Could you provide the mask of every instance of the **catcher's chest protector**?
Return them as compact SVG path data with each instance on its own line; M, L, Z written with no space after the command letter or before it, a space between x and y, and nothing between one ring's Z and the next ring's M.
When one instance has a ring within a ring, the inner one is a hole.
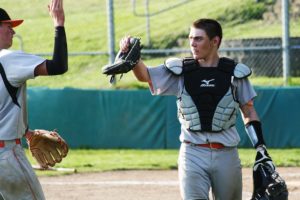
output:
M183 66L184 84L186 90L191 97L196 107L200 117L201 131L217 131L212 129L213 119L217 107L219 103L229 90L231 90L231 86L234 69L236 64L233 60L226 58L220 58L219 63L217 67L200 67L197 61L193 59L188 59L184 60Z

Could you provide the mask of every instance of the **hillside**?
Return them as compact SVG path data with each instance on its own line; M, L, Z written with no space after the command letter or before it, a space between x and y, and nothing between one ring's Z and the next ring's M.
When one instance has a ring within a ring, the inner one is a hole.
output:
M281 36L281 26L279 20L274 20L269 24L267 20L263 20L263 14L267 12L267 8L273 5L273 0L262 1L266 3L256 3L252 0L247 0L243 1L235 0L226 1L220 0L187 0L183 5L181 0L168 0L164 1L154 0L149 1L150 25L150 34L151 42L147 45L146 18L136 15L145 15L144 1L137 0L135 5L131 4L134 1L116 0L114 2L116 45L117 50L119 39L125 35L133 35L141 38L146 48L170 48L179 47L188 48L186 40L190 23L196 19L204 17L216 18L220 20L224 29L224 39L267 37ZM107 52L107 18L106 1L102 0L90 0L80 1L64 0L66 19L66 24L69 52L71 55L82 52ZM34 0L28 1L10 0L8 1L0 0L1 6L9 12L12 18L20 18L25 19L24 24L16 29L17 34L22 38L24 50L31 53L51 53L53 46L53 31L52 22L47 10L47 1ZM107 78L100 73L103 65L107 64L109 58L105 55L82 56L69 56L69 72L62 76L53 78L39 78L33 81L29 81L29 86L56 87L103 88L111 88ZM136 84L131 73L125 75L116 87L145 87L145 84ZM149 65L156 65L163 62L166 57L149 57L145 55L144 57ZM17 38L14 41L13 49L20 49L21 43ZM291 30L291 35L300 35L300 30L295 28ZM292 22L292 26L297 26ZM299 19L297 25L299 28Z

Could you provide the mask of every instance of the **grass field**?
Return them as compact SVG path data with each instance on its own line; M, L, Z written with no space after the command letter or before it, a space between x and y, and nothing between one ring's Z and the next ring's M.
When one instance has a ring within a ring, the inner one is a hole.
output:
M79 172L95 172L119 170L150 169L166 170L171 169L177 169L177 161L178 151L177 149L171 150L130 150L126 149L114 150L91 150L71 149L67 157L59 164L55 167L70 168L75 168ZM300 149L269 149L270 154L278 167L300 167ZM254 149L239 149L241 161L243 167L251 167L254 161L256 152ZM38 171L38 175L56 175L67 172ZM34 159L29 154L27 150L26 152L31 163L36 164Z

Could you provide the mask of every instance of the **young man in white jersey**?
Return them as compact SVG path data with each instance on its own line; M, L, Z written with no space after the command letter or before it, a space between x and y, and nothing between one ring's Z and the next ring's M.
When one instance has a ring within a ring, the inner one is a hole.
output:
M20 25L24 21L19 19L13 20L3 8L0 8L0 70L1 74L0 79L0 167L0 199L11 200L15 200L19 199L26 200L41 200L45 199L42 188L32 167L26 157L21 145L21 138L25 136L28 140L34 133L29 129L27 120L26 97L26 80L34 78L38 76L47 76L63 74L68 70L67 49L67 43L64 25L65 19L62 0L51 0L48 6L49 13L53 20L55 31L55 36L53 58L49 60L30 54L25 53L21 51L14 51L8 50L12 45L13 41L13 37L15 33L14 28ZM61 157L48 165L52 166L57 162L61 162Z

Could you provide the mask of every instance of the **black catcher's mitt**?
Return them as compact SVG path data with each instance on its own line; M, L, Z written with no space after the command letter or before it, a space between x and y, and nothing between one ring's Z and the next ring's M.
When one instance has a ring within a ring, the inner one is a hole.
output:
M256 162L256 164L254 164L253 171L253 183L254 189L253 194L251 200L287 200L288 198L288 192L286 184L284 180L280 177L278 173L273 166L266 162ZM258 151L256 161L257 159L262 157L261 156Z
M108 75L112 75L111 83L113 78L114 80L115 75L119 74L123 74L133 69L138 62L140 58L141 52L141 48L140 39L138 38L130 38L129 50L127 52L123 52L119 51L117 55L113 64L107 65L102 68L102 73Z

